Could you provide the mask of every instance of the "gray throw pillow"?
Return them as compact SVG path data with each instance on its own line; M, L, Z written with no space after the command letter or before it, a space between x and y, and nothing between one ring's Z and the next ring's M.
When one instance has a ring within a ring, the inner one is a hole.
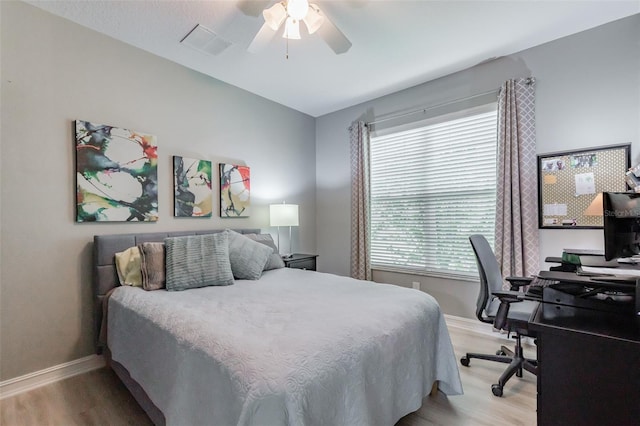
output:
M144 290L157 290L165 287L165 245L161 242L146 242L138 245L140 253L140 258L142 282L142 286Z
M224 286L233 284L234 280L229 260L229 251L228 236L224 233L175 237L165 239L166 251L166 288L170 291L175 291L208 286Z
M260 243L272 248L272 253L269 258L264 268L265 271L275 269L282 268L286 267L280 255L271 235L269 234L244 234L249 238Z
M271 248L263 244L257 242L243 235L231 230L225 230L225 234L229 236L229 258L233 275L236 279L242 279L255 280L259 279L270 256L274 252Z

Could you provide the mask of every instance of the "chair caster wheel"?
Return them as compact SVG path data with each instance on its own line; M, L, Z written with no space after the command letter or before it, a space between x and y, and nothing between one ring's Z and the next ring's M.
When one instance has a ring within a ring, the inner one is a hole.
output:
M468 367L470 362L470 359L464 357L460 359L461 364L466 367Z
M503 394L503 387L498 384L493 384L491 390L492 388L492 393L496 396L501 397Z

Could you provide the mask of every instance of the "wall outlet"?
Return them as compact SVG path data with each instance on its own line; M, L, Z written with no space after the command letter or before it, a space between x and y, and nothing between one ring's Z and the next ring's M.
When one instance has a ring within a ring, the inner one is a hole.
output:
M420 282L412 282L412 286L414 290L415 289L420 290Z

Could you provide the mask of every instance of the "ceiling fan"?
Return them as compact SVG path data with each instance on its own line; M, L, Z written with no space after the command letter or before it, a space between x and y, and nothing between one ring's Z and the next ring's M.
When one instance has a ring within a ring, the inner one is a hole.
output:
M316 4L310 3L306 0L283 0L276 3L262 12L265 22L248 47L248 51L253 53L260 50L269 43L284 23L283 38L290 39L300 39L300 21L304 22L309 34L317 33L337 55L347 52L352 45L347 38L320 9Z

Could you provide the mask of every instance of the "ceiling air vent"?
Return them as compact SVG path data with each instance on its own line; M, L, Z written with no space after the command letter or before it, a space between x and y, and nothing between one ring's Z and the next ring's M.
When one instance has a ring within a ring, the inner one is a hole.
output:
M197 50L210 55L218 55L232 44L219 36L211 30L199 24L198 23L181 41L181 43L189 46Z

